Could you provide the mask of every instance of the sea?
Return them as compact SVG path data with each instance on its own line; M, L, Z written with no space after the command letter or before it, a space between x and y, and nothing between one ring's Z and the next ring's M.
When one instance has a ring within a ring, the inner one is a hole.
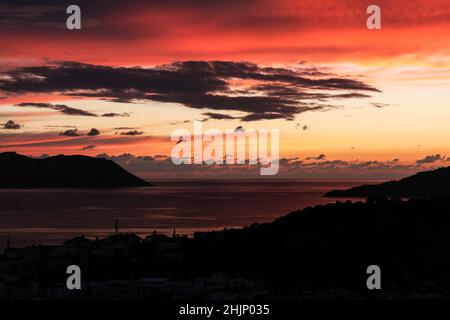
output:
M43 244L48 245L62 244L65 240L78 236L84 236L88 238L104 237L115 233L115 221L118 221L119 232L128 233L135 233L143 237L155 231L169 235L174 234L191 236L196 231L221 230L225 228L238 228L255 223L269 222L289 213L310 206L355 199L336 199L322 197L327 192L334 189L345 189L356 185L380 183L377 181L309 181L287 180L201 180L187 181L172 180L168 181L152 181L153 187L109 189L0 189L0 251L4 249L8 241L12 247L20 247Z

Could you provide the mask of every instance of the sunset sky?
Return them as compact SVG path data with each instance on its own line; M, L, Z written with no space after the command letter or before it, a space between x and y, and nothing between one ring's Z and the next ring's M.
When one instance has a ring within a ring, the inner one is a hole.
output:
M146 155L159 160L155 155L169 155L174 143L170 141L171 132L179 127L193 130L192 120L203 120L204 128L280 128L280 151L286 175L295 171L301 177L325 177L386 178L403 176L430 167L450 165L450 2L446 0L365 1L357 0L242 0L212 1L203 0L51 1L0 1L0 151L14 150L27 155L60 154L108 155L126 166ZM79 4L82 14L82 30L66 29L66 7L71 4ZM368 30L366 8L371 4L380 5L382 13L382 30ZM156 168L136 165L134 171L145 174Z

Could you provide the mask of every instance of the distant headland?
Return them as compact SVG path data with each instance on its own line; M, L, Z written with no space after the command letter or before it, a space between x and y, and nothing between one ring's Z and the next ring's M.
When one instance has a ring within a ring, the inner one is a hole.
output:
M106 159L77 155L66 156L62 155L53 156L41 159L32 158L12 152L0 153L0 188L105 188L128 187L140 187L151 186L151 184L133 175L112 161Z
M376 185L364 185L355 187L345 190L334 190L325 194L326 197L431 197L450 196L450 167L446 167L430 171L424 171L397 181L390 181Z

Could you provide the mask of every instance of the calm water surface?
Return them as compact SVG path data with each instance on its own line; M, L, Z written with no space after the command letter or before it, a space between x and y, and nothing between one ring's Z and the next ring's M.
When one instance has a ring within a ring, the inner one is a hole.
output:
M0 190L0 249L3 249L9 237L12 245L19 247L33 244L58 244L69 238L83 234L88 237L105 236L114 232L114 220L118 218L121 232L133 232L143 236L155 231L171 234L175 227L177 233L190 235L196 230L215 230L227 227L239 227L256 222L269 222L292 211L312 205L334 202L336 199L322 198L323 194L332 189L342 189L366 183L377 183L374 181L281 181L156 181L154 187L117 189L88 189L78 190L68 189Z

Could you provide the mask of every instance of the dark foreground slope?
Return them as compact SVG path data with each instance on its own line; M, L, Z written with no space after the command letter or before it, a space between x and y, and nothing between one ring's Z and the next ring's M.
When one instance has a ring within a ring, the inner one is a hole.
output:
M193 238L171 237L155 234L143 239L135 235L117 234L104 239L91 240L75 238L58 247L35 246L23 249L8 248L0 261L0 286L20 297L31 298L35 295L55 297L57 287L60 298L118 298L179 299L183 298L216 299L348 299L371 298L394 299L435 298L450 298L450 198L404 200L369 200L365 203L339 203L319 206L292 213L271 223L250 226L243 229L198 233ZM85 283L82 290L76 292L65 290L65 269L72 264L80 265ZM366 286L367 268L370 264L381 267L381 290L369 291Z
M364 185L351 188L347 190L333 190L324 195L330 197L377 197L432 197L445 196L450 197L450 167L446 167L431 171L420 172L412 176L396 181L391 181L376 185Z
M109 160L78 155L72 156L59 155L42 159L37 159L28 157L12 152L0 153L0 188L86 188L109 187L134 187L149 186L150 184L128 172L115 163Z

